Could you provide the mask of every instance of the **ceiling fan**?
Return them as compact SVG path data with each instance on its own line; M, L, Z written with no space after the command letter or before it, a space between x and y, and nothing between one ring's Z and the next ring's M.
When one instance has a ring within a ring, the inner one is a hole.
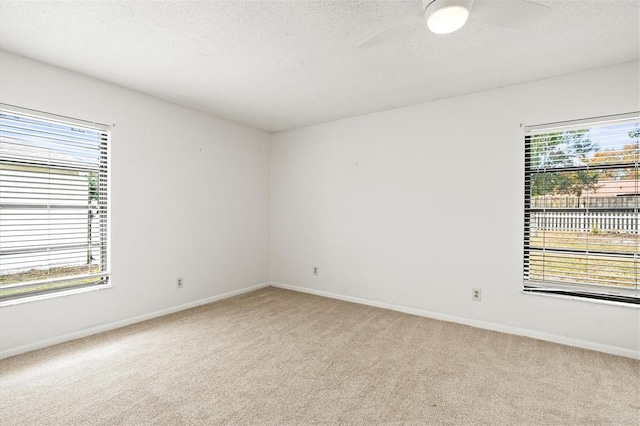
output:
M422 0L422 11L368 38L359 44L359 48L369 48L387 40L398 34L408 30L419 22L426 22L429 29L436 34L447 34L462 28L470 16L493 25L516 29L526 29L534 26L546 18L551 9L546 6L524 0Z

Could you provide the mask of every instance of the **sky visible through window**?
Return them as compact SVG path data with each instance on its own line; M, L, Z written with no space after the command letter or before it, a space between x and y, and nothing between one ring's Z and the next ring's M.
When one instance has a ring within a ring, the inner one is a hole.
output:
M99 164L100 153L96 143L101 137L100 132L95 130L77 127L66 124L40 120L34 118L20 117L2 113L0 117L0 140L2 144L2 156L6 159L12 159L18 161L35 162L40 163L45 162L51 165L87 167L94 167ZM17 119L22 124L22 128L17 128L11 125Z

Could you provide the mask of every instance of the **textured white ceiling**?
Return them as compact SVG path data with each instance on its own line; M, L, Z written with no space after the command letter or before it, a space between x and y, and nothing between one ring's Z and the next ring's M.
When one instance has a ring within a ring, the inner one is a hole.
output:
M75 71L261 129L276 131L452 96L638 59L640 55L640 0L539 0L535 2L553 7L551 16L544 24L526 32L494 27L471 19L461 31L445 36L435 36L423 25L372 49L355 48L361 40L419 11L419 1L182 1L34 2L0 1L0 48L18 54Z

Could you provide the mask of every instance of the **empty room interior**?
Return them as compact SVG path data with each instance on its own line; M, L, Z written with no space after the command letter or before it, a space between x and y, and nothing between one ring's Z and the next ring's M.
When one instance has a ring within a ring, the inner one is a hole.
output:
M638 425L640 421L640 61L640 0L211 1L0 1L0 425L13 425L376 424L397 425Z

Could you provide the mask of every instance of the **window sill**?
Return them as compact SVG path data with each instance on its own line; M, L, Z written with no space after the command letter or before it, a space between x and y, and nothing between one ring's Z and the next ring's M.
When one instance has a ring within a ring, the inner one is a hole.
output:
M111 288L111 284L104 284L61 291L27 297L13 299L0 302L0 308L13 306L36 301L44 300L66 296Z
M564 295L553 294L538 292L533 292L521 290L520 292L528 296L538 296L558 299L573 300L581 302L589 303L594 304L600 304L633 309L640 310L640 305L615 301L603 300L576 296Z

